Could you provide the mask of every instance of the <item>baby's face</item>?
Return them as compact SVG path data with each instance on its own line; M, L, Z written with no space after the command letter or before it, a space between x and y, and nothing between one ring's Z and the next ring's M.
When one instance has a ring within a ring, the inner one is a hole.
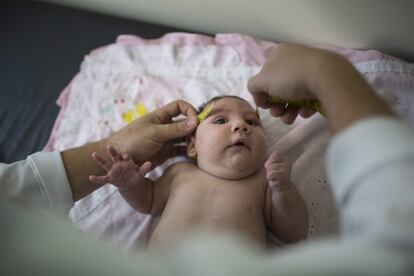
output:
M263 128L260 120L254 109L245 101L235 98L221 98L215 101L213 108L206 119L199 124L195 136L192 137L188 144L187 152L189 156L197 159L198 167L209 174L226 179L239 179L244 178L254 173L264 166L266 147Z

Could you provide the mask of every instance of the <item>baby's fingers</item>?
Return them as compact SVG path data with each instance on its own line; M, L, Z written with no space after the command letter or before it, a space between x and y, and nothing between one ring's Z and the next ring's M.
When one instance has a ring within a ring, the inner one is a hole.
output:
M122 161L122 157L121 156L116 150L114 147L109 145L108 147L107 145L107 152L108 154L111 158L113 162L115 162Z
M142 177L146 177L144 176L151 170L151 166L152 166L151 162L147 161L143 164L143 165L139 167L139 173Z
M111 169L112 163L111 161L108 161L103 158L100 156L95 152L92 153L92 158L96 161L107 171L109 171Z
M266 168L273 163L280 163L286 160L285 159L281 154L280 155L277 151L273 151L268 158L265 163L265 166Z
M130 153L126 153L122 155L122 157L123 161L127 161L132 160L132 155Z
M279 186L280 186L280 181L278 180L269 180L268 183L269 188L273 191Z
M289 190L292 184L290 181L286 182L282 182L282 181L277 180L275 181L270 181L268 182L270 190L274 193L282 192L285 191Z
M282 171L286 170L286 167L284 163L271 163L267 165L266 166L265 168L268 173L271 172L276 171L274 172L278 171Z
M285 170L280 169L278 170L267 170L266 174L266 178L270 181L279 180L277 179L282 179L285 173Z
M104 185L108 183L109 182L109 178L108 175L102 176L100 176L90 175L89 178L90 181L98 184Z

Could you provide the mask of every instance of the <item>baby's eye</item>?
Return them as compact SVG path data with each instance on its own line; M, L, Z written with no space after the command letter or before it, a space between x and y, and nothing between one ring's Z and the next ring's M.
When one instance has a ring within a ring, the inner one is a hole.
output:
M253 119L247 119L246 122L250 125L255 126L259 126L260 124L257 120Z
M214 123L217 124L223 124L227 122L228 121L224 118L218 118L214 120Z

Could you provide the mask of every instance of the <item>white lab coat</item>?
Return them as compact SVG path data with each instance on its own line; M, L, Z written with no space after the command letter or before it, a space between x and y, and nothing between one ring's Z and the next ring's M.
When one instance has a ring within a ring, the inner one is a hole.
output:
M264 256L239 240L229 236L205 235L192 237L158 259L147 259L144 255L126 256L110 245L97 243L84 238L67 224L55 221L16 205L16 198L30 206L59 213L67 213L73 204L69 185L59 153L39 153L29 156L27 160L8 165L0 165L0 192L7 199L0 203L0 215L5 226L1 227L2 263L0 274L5 275L9 274L94 275L283 275L414 275L414 129L394 119L377 117L358 122L336 136L329 146L327 163L329 176L341 215L342 238L314 241L291 247L280 252Z

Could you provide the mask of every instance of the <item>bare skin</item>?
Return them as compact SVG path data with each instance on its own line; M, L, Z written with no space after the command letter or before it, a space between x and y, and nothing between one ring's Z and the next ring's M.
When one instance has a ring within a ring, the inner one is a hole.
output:
M108 145L113 145L123 152L129 152L136 163L142 165L144 161L149 160L155 165L160 164L165 160L176 155L181 155L185 153L185 149L174 146L174 143L192 133L197 126L196 113L195 109L189 103L179 100L170 103L134 121L115 133L111 136L105 139L79 147L66 150L61 153L69 184L71 188L73 200L76 201L86 196L103 185L89 181L88 177L92 174L101 174L105 172L102 167L97 164L90 157L93 152L103 155ZM173 122L173 118L181 114L187 116L187 121Z
M160 221L155 229L149 242L149 251L160 251L190 231L204 230L237 233L262 248L266 248L266 234L268 230L285 242L294 242L307 237L308 215L305 203L290 179L291 163L276 152L272 153L265 163L265 149L264 134L259 119L250 105L239 99L224 98L217 101L210 116L200 124L195 135L191 137L187 149L187 154L197 160L197 165L191 162L177 163L168 168L160 178L153 182L145 177L151 166L149 161L138 167L128 154L121 155L112 147L108 147L108 154L111 159L106 160L97 154L93 156L108 173L102 176L90 176L91 180L98 183L111 183L117 186L125 200L135 209L142 213L161 216Z
M272 105L268 102L268 96L274 96L286 99L298 100L305 99L318 99L325 110L333 134L335 134L362 119L374 116L394 116L389 109L375 93L367 82L345 58L337 54L327 51L296 44L279 44L272 52L260 72L249 80L248 87L255 101L258 106L269 110L272 116L279 117L287 124L292 124L299 114L304 117L311 117L315 112L303 107Z

